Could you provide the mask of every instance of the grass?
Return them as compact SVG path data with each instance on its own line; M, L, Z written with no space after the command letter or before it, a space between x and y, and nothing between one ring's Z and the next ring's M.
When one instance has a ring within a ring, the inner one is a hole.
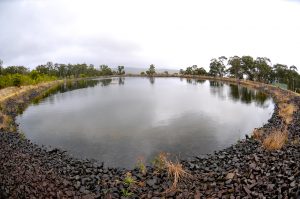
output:
M129 197L134 194L127 189L123 189L121 190L122 196L127 197Z
M167 158L168 154L163 152L160 152L153 160L152 162L153 166L157 169L156 170L160 171L165 169L166 165Z
M286 123L286 124L290 124L293 119L293 114L296 110L296 108L294 104L282 103L280 103L279 106L279 116L281 116L283 118Z
M167 161L166 163L166 167L168 175L169 178L173 179L172 189L176 189L177 185L180 180L189 176L190 176L190 174L184 170L182 164L178 163L174 163L170 161Z
M18 87L9 87L1 89L0 90L0 103L2 103L8 99L10 98L19 96L31 90L39 89L42 88L46 87L53 86L59 82L62 82L62 80L57 80L59 81L54 81L46 82L35 85L30 85Z
M168 190L173 190L177 188L178 183L183 179L191 176L190 175L187 171L185 171L182 165L178 162L174 163L170 160L168 158L168 154L166 153L160 152L157 157L156 156L153 162L154 167L158 169L160 171L165 169L168 175L168 178L172 179L173 183L172 182L172 187Z
M129 171L126 175L126 177L124 179L123 183L128 186L132 185L133 184L137 182L132 178L132 175Z
M5 75L1 75L0 82L0 89L3 88L8 87L15 86L19 87L23 85L34 85L38 84L42 82L52 81L57 79L57 77L45 75L39 74L34 80L30 75L12 74L9 74Z
M12 119L7 115L3 114L0 110L0 129L5 130L10 130L11 128Z
M138 158L136 165L136 168L138 168L140 172L144 175L148 172L147 171L144 160L143 158Z
M283 146L287 143L288 139L288 134L287 130L281 131L275 130L266 137L263 141L263 147L268 150L277 150L283 148Z
M263 130L261 129L257 129L255 128L252 133L252 138L256 140L260 140L261 142L263 135Z

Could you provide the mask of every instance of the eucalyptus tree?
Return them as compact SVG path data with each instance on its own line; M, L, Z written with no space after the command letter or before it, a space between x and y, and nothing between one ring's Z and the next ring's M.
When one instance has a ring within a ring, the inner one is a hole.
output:
M196 68L194 72L195 75L207 75L207 71L202 67L198 68Z
M117 70L117 74L120 75L124 75L125 73L124 66L118 66Z
M273 65L274 76L276 80L277 80L283 83L287 83L288 81L289 70L287 66L288 65L280 64L277 64Z
M290 66L287 73L288 73L287 77L289 81L288 82L288 88L294 91L296 91L296 89L300 87L300 76L297 71L297 67L293 65L291 66Z
M199 67L196 65L192 65L194 66L190 66L185 69L187 70L180 69L180 74L191 75L207 75L207 74L206 70L202 67L197 68Z
M243 77L243 73L241 65L241 58L238 56L232 56L234 57L230 57L228 61L228 65L232 66L230 67L229 67L227 71L237 79L242 79Z
M298 71L296 66L293 65L289 67L290 71L296 71L294 72Z
M252 80L254 80L255 72L255 66L253 57L249 56L242 56L241 59L241 67L243 71L243 72L247 77L247 79Z
M155 74L156 73L155 68L155 67L152 63L149 67L149 68L146 72L146 74L151 76Z
M100 74L105 76L108 75L113 75L113 71L110 69L112 68L110 68L106 65L100 65L99 69L100 67Z
M0 58L0 75L2 75L3 63L3 62Z
M209 74L213 76L216 76L223 77L225 73L225 67L226 69L224 62L228 59L224 56L222 56L217 59L215 58L211 59L210 65L210 69Z
M23 66L9 66L7 67L2 69L2 72L4 75L9 74L22 74L24 75L29 73L29 69Z
M257 57L254 63L255 65L255 79L258 81L268 83L272 81L272 73L271 62L269 58L265 57Z

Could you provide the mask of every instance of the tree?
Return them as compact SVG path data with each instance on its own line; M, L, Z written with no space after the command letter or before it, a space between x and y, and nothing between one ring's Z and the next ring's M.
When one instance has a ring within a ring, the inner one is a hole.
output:
M3 62L0 58L0 75L2 75L3 63Z
M288 68L292 71L297 71L297 67L293 65Z
M254 80L255 70L254 60L253 57L249 56L242 56L241 59L241 67L243 71L243 72L247 77L247 79L252 80Z
M191 67L187 67L184 73L187 75L193 75L193 68Z
M155 67L152 63L149 67L149 68L146 72L147 75L151 76L155 74L155 72L156 74Z
M110 68L106 65L100 65L100 71L101 75L107 76L108 75L112 75L113 73L111 69L112 68Z
M49 74L49 70L46 65L40 65L36 67L36 70L39 72L37 73L44 74Z
M195 74L193 75L207 75L207 74L206 70L202 67L198 68L196 68L193 73Z
M224 56L219 57L218 59L214 58L211 60L210 65L210 69L209 74L213 76L216 76L223 77L225 73L225 66L224 61L225 61L228 59Z
M255 79L258 81L268 83L271 81L272 81L272 69L270 65L271 62L269 58L263 57L257 57L254 63L255 63L255 71L256 69L255 75Z
M2 71L3 74L27 74L29 73L29 69L23 66L9 66L4 69Z
M288 69L287 65L281 64L275 64L273 67L274 74L273 74L276 79L283 83L287 83L288 79L289 70Z
M243 73L241 66L241 58L237 56L232 56L234 57L230 57L228 61L228 64L232 66L228 69L228 70L231 75L235 75L233 76L237 79L243 79Z
M124 66L118 66L117 70L117 74L120 75L124 75L125 73Z

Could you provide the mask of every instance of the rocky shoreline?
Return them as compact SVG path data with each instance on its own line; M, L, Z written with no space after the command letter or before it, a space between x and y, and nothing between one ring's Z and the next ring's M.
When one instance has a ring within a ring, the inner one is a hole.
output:
M108 168L101 164L88 160L81 160L72 157L65 152L58 149L49 149L35 145L14 130L0 130L0 198L154 198L277 198L300 198L300 144L294 140L300 140L300 97L289 92L259 84L253 84L256 89L262 90L273 96L276 102L275 110L268 123L262 127L265 137L273 129L281 129L283 125L287 126L289 140L281 150L266 150L259 140L249 137L224 150L218 151L206 157L196 157L190 160L182 160L181 163L189 175L181 180L175 189L170 189L174 181L165 170L159 170L151 165L146 167L147 172L142 172L138 169L129 170L118 168ZM12 126L16 126L14 119L20 111L35 98L39 96L48 88L37 90L32 90L17 97L8 99L4 104L1 111L13 118ZM297 109L293 114L292 121L288 125L279 113L279 97L274 93L278 93L282 96L290 96L287 102L295 105ZM127 182L129 173L133 182Z

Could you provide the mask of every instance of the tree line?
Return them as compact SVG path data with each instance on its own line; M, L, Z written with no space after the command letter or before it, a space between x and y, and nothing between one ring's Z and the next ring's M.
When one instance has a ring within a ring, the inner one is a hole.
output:
M266 57L258 57L255 59L250 56L243 56L241 57L237 56L229 57L221 56L221 57L210 59L209 71L206 71L205 68L195 65L187 67L185 70L180 69L179 73L182 75L199 75L204 76L225 77L223 76L239 79L244 79L267 83L279 82L288 85L288 89L295 90L300 87L300 76L297 71L297 67L293 65L291 67L284 64L275 64L273 65L270 59ZM3 67L3 61L0 59L0 88L8 86L26 84L32 84L55 79L64 78L92 77L97 76L122 75L125 74L125 66L118 66L116 70L114 70L107 65L100 65L98 68L91 64L59 64L51 62L47 62L46 64L37 66L35 69L31 70L29 68L22 66L11 66ZM155 66L151 64L147 71L141 73L141 75L145 75L152 76L156 74ZM168 71L164 73L168 76Z
M278 82L282 83L287 84L290 89L295 90L300 87L300 76L297 71L297 67L293 65L292 66L288 66L284 64L280 64L278 63L273 65L270 59L266 57L258 57L255 59L250 56L244 56L240 57L238 56L228 57L222 56L220 57L211 59L209 66L209 71L206 71L203 67L199 67L196 65L191 66L186 68L186 70L180 69L180 74L189 75L202 75L218 77L223 77L225 76L238 79L244 79L266 83L271 83Z
M46 64L37 66L35 69L31 70L24 66L11 66L3 67L3 62L4 61L0 60L0 88L11 86L18 86L22 85L35 84L43 81L47 81L64 78L94 77L98 76L121 75L125 74L125 66L118 66L116 70L114 70L106 65L100 65L98 68L91 64L59 64L51 62L47 62Z

